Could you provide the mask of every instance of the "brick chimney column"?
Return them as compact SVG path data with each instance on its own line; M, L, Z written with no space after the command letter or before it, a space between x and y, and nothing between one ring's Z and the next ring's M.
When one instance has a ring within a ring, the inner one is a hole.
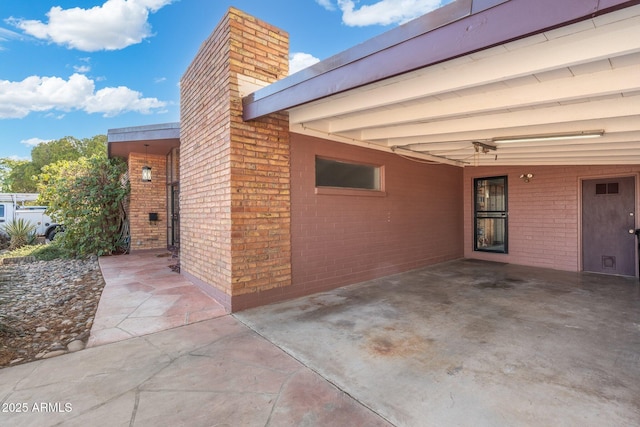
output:
M259 304L261 292L291 285L290 192L290 157L288 116L283 112L250 122L243 122L241 97L260 87L285 77L288 71L288 35L283 31L231 7L203 45L181 79L181 153L180 157L181 267L184 274L220 301L231 311Z

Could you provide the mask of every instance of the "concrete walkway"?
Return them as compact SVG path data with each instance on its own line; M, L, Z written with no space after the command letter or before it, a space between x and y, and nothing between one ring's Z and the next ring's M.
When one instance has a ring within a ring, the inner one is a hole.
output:
M154 426L248 426L386 426L386 422L322 378L227 314L218 318L136 338L86 349L82 351L0 370L0 426Z
M224 307L191 283L183 276L171 270L169 266L176 263L176 259L171 259L167 251L151 251L121 256L101 257L99 261L102 273L106 284L101 296L88 343L88 347L92 347L174 328L226 315Z
M101 258L100 264L106 284L101 297L87 350L0 370L0 426L194 426L388 426L387 422L226 313L223 307L169 267L174 262L163 251Z

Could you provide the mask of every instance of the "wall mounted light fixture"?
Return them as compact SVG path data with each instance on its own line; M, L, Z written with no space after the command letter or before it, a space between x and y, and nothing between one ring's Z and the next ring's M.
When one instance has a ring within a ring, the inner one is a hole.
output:
M142 181L145 182L151 182L152 179L151 168L148 164L147 157L147 148L150 144L144 144L145 148L145 166L142 167Z
M593 130L589 131L585 131L566 133L547 134L522 136L504 137L497 137L492 139L491 141L498 144L524 142L552 141L596 138L602 137L605 133L604 130Z
M526 174L521 174L519 178L521 179L526 183L530 182L530 180L535 176L531 173L524 173Z

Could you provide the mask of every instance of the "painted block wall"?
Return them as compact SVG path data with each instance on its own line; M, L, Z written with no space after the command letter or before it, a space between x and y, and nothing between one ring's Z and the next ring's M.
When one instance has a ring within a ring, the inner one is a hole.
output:
M640 169L639 165L619 166L593 165L595 166L529 166L507 167L469 167L464 169L464 255L468 258L487 260L570 271L581 271L580 213L581 209L581 179L600 178L619 176L638 176ZM508 175L508 228L509 254L498 254L474 251L473 230L473 179L478 178ZM527 183L518 178L522 173L531 173L535 176Z
M167 229L166 172L166 157L162 156L131 153L128 160L128 168L131 190L129 208L129 219L131 238L131 252L143 250L167 248L166 235ZM152 182L142 182L141 171L146 164L152 168ZM151 212L158 213L159 221L149 222L149 216Z
M426 164L405 159L399 156L292 133L292 255L294 287L300 292L311 293L388 275L440 262L461 258L463 254L463 243L462 169L453 166ZM315 156L384 166L385 195L381 197L368 197L353 195L316 194L315 181Z

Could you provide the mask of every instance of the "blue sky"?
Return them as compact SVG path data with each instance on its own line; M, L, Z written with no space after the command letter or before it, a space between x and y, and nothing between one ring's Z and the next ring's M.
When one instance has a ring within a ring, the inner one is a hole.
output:
M106 133L107 129L179 121L179 80L198 49L231 5L289 32L291 69L295 70L331 56L440 6L441 0L70 0L0 0L0 157L28 159L34 144L67 136L84 138Z

